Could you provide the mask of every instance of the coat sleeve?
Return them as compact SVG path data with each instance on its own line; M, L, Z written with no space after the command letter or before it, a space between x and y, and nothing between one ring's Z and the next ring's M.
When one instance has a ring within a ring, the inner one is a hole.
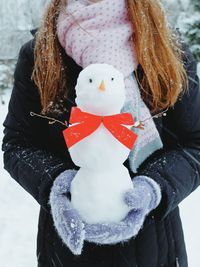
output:
M200 182L200 118L199 114L200 108L200 100L199 79L197 75L197 65L188 47L184 43L184 62L189 80L189 89L182 95L173 108L172 108L167 112L167 116L163 118L163 133L165 137L163 141L164 145L164 149L154 155L142 165L139 171L139 174L148 176L155 180L161 187L162 193L162 200L157 209L153 212L155 217L160 220L164 218L184 199L199 186Z
M40 114L41 108L39 93L37 88L31 79L31 75L33 66L30 55L30 49L31 42L28 42L21 48L14 75L14 84L8 108L8 113L3 124L5 128L2 146L4 161L4 167L17 182L37 200L40 205L47 208L50 189L56 176L63 171L72 167L72 161L63 159L58 155L49 150L44 146L45 134L44 124L30 115L30 110Z

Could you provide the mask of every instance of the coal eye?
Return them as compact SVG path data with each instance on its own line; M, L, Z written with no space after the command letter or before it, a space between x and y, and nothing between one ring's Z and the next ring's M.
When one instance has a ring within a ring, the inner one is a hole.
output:
M92 83L92 79L89 79L89 82Z
M114 79L112 76L111 80L113 81Z

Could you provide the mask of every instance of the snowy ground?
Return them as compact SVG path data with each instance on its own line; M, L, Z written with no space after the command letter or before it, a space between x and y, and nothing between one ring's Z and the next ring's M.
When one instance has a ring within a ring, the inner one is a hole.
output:
M0 160L1 158L0 167L0 267L9 267L13 266L18 267L36 267L36 252L35 254L36 246L37 222L38 218L39 206L36 201L17 184L9 175L3 168L2 159L2 153L0 153ZM0 105L0 129L1 131L0 136L2 136L3 127L2 124L7 112L7 105ZM8 92L3 98L7 104L10 94L10 93Z
M0 155L1 160L0 165L0 267L36 267L36 252L35 254L36 246L37 224L39 207L35 200L16 183L3 168L2 159L2 152ZM200 222L200 211L199 207L200 199L200 187L197 190L181 203L181 213L189 259L189 267L199 267L200 232L199 228ZM7 105L0 105L0 136L2 137L3 128L2 123L7 112ZM7 104L8 102L10 93L8 92L4 98ZM200 64L199 66L199 73L200 71Z

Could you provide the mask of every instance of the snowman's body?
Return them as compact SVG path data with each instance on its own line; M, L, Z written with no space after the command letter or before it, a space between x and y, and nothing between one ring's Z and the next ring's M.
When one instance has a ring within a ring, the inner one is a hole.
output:
M127 158L130 152L130 150L122 144L105 128L102 123L97 130L93 133L74 145L69 150L71 156L74 163L78 166L82 168L86 168L93 169L100 171L104 171L106 169L112 169L116 168L124 162Z
M105 222L114 222L121 221L128 213L129 209L123 200L123 194L131 188L132 188L132 184L128 170L123 164L130 151L112 136L102 123L101 126L92 134L73 146L69 151L72 158L75 164L81 167L72 182L71 186L72 204L86 222L90 223Z
M72 160L80 169L72 181L70 190L71 194L71 201L73 206L79 213L83 219L88 223L119 222L127 215L130 210L125 203L123 198L126 192L133 188L132 182L128 170L123 164L131 151L116 139L101 122L101 125L90 135L73 145L69 150ZM79 108L83 111L92 113L92 114L104 116L118 114L122 108L125 98L123 79L123 75L115 70L112 66L104 64L102 65L108 66L108 71L106 69L99 71L99 66L103 64L92 64L94 68L90 65L84 74L91 73L91 70L99 76L103 75L105 71L107 75L115 75L118 80L119 92L115 91L113 95L108 91L108 97L104 91L99 93L96 106L93 99L87 100L84 91L84 87L81 92L81 82L86 77L82 75L78 78L78 82L76 88L77 95L76 102ZM103 78L109 91L109 81L106 82L106 78L104 76ZM114 102L108 103L111 95ZM99 80L103 80L101 76ZM91 105L91 101L93 101L93 105ZM109 71L114 72L110 74ZM91 95L93 92L91 89Z

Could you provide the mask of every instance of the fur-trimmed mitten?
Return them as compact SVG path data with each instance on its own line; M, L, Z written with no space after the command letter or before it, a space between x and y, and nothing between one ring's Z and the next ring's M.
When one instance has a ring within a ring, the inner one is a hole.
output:
M79 215L73 208L70 201L67 196L67 194L70 190L71 182L75 175L77 171L73 170L66 170L59 175L55 180L51 190L49 202L51 209L52 214L55 227L59 235L63 241L70 249L75 255L80 255L82 250L85 235L84 224L81 219Z
M125 219L118 223L108 223L88 224L82 221L79 215L72 206L67 194L70 190L71 181L77 172L74 170L66 170L57 177L52 188L49 201L55 226L59 235L63 241L75 255L80 255L82 251L84 240L85 240L99 244L114 244L120 242L128 241L132 237L137 235L143 224L145 219L149 212L157 207L161 199L161 193L159 185L149 177L143 176L138 176L133 179L133 189L124 194L124 201L131 209Z

